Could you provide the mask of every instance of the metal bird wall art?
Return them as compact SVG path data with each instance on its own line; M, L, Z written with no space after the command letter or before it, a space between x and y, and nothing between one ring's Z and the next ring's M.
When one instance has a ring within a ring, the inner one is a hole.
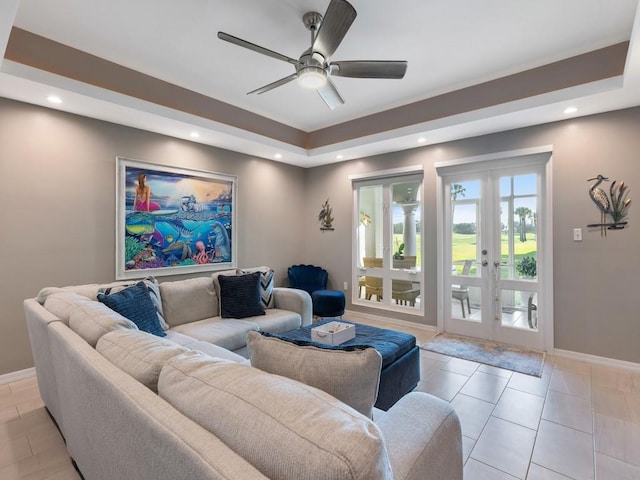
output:
M612 230L623 229L628 222L624 220L627 216L631 200L628 196L629 190L625 183L621 182L616 186L617 181L615 180L611 183L608 194L603 188L598 187L602 183L610 180L602 175L598 175L586 181L595 181L589 189L589 196L601 212L601 218L600 223L594 224L589 224L588 227L599 227L601 232L601 236L606 236L606 230ZM607 215L611 216L611 222L607 222Z
M322 208L318 216L318 220L321 224L321 230L323 231L330 230L334 230L332 222L333 222L332 209L329 203L328 197L322 206Z

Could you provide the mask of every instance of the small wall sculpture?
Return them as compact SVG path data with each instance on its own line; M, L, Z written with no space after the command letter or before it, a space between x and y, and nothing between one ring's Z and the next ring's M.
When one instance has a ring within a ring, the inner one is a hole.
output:
M329 203L329 198L323 203L322 208L318 216L318 220L321 224L320 231L326 231L328 230L333 231L334 229L332 223L333 222L332 209Z
M630 190L623 181L616 185L617 181L615 179L611 184L609 190L609 194L603 189L598 186L602 183L610 180L602 175L598 175L586 181L595 181L589 189L589 196L598 208L601 214L600 223L589 224L588 227L600 227L601 236L606 236L607 230L616 230L623 229L628 223L626 219L631 200L628 196ZM611 216L611 221L607 221L607 215Z

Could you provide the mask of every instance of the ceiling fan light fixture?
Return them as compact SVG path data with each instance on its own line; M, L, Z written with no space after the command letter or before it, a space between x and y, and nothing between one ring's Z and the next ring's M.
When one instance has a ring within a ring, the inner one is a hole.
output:
M309 66L301 69L298 73L298 80L299 84L305 88L314 89L318 89L326 84L327 80L326 72L322 68L318 67Z

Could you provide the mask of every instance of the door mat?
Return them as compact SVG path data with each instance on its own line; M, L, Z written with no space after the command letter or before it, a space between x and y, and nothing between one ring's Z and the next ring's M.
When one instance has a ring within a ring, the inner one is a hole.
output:
M539 352L524 349L513 346L485 340L441 333L429 341L421 345L422 349L450 356L464 359L534 376L541 377L544 363L544 354Z

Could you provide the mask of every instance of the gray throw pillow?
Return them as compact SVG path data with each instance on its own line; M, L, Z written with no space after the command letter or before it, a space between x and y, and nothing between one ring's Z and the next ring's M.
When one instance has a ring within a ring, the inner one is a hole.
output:
M267 372L287 377L318 388L326 392L345 403L369 418L372 418L373 408L377 398L382 361L381 355L373 348L346 350L325 349L311 345L303 346L271 336L263 332L249 332L247 336L247 347L252 366Z

